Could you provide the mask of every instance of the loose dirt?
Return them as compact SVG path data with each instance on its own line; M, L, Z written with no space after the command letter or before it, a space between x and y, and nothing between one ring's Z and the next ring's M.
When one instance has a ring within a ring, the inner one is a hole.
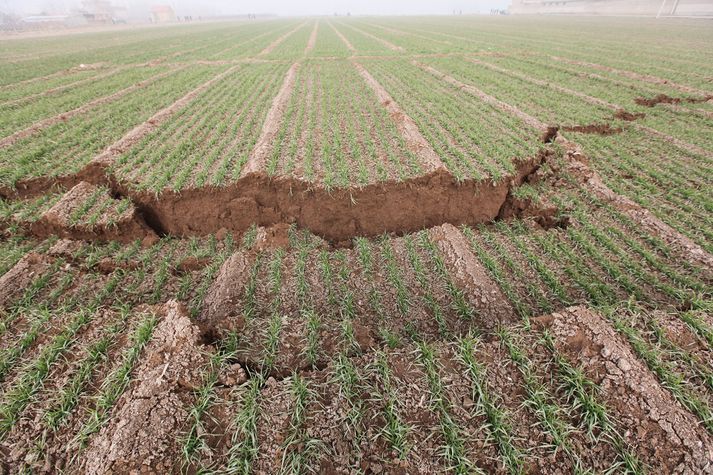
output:
M248 278L251 259L242 252L238 251L225 261L206 295L198 321L204 333L210 340L217 341L223 332L228 332L242 329L245 323L241 315L236 312Z
M561 130L569 132L572 132L588 134L593 134L605 136L613 135L621 133L624 129L617 127L613 127L609 124L601 123L596 123L594 124L583 125L567 126L562 126Z
M0 307L6 308L7 304L19 296L24 289L35 279L44 274L49 269L50 264L42 255L32 252L30 252L23 257L8 271L0 277Z
M664 104L697 103L701 103L713 100L713 95L708 95L701 97L686 97L682 98L669 96L665 94L660 94L652 98L639 97L634 99L636 104L648 107L653 107L659 104Z
M645 118L645 113L634 113L628 112L622 109L615 111L614 118L625 121L632 121Z
M292 178L271 178L261 174L254 173L241 179L234 185L223 188L208 188L165 192L159 196L149 193L134 194L126 190L143 213L151 227L159 232L184 236L209 233L225 228L230 231L242 232L252 225L269 226L280 223L293 223L333 242L347 241L356 236L374 236L390 232L401 234L447 223L458 224L476 224L491 221L497 217L511 187L520 184L528 174L535 170L547 152L543 150L543 155L519 163L517 174L497 182L467 180L459 183L448 172L440 170L412 179L371 184L358 189L326 189ZM213 205L217 202L226 204L219 209Z

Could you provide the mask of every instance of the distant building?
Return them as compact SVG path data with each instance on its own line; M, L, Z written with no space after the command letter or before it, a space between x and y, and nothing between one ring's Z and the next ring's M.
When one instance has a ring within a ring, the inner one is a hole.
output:
M170 5L155 5L151 7L151 16L152 22L157 23L164 23L175 22L177 19L176 15L173 9Z
M79 13L85 18L87 23L92 24L108 24L113 22L114 16L114 8L109 0L83 0L81 6Z
M713 1L706 0L576 0L513 0L509 11L513 14L602 15L656 16L660 14L664 16L713 16Z

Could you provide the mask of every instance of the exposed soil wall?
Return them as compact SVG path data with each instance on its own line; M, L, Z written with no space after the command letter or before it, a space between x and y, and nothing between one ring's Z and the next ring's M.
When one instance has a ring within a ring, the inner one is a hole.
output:
M130 242L136 239L155 238L155 233L144 221L135 207L131 204L125 211L120 211L115 207L117 202L105 191L97 198L97 202L108 202L108 206L99 218L93 224L84 220L74 223L72 219L73 214L82 208L99 190L93 185L83 181L66 193L64 197L51 208L36 222L32 224L32 231L34 235L42 237L53 235L77 239L92 240Z
M268 226L279 223L293 223L331 241L337 242L349 240L355 236L375 236L385 233L406 233L446 223L459 224L474 224L492 221L497 217L511 187L520 184L526 176L535 170L544 157L544 153L538 157L520 162L516 176L496 183L470 180L459 183L447 171L439 170L417 178L396 182L385 182L354 189L329 190L290 178L272 178L256 173L245 176L233 185L223 188L205 188L175 192L168 191L158 196L150 193L134 194L126 190L154 229L179 236L212 233L224 228L230 231L243 231L253 224Z

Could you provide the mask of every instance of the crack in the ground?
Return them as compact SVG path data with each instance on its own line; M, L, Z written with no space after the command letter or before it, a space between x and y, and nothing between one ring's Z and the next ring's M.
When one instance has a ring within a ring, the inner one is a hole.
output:
M643 97L638 97L634 99L634 102L639 105L649 107L653 107L659 104L673 104L688 103L693 104L707 102L713 100L713 95L708 95L701 97L672 97L665 94L659 94L651 98Z
M242 233L254 225L267 227L282 224L294 224L338 246L347 246L355 236L373 237L387 233L400 235L448 223L456 225L485 223L498 219L511 189L525 182L554 151L546 145L535 157L517 161L515 173L496 182L468 179L459 182L448 170L440 168L428 174L404 180L375 183L358 188L328 189L292 177L269 177L262 173L252 173L225 187L208 187L183 190L179 192L168 190L160 194L132 189L121 182L101 163L91 163L76 175L60 178L54 183L49 179L33 179L16 187L14 195L18 197L35 195L55 186L69 186L74 181L106 186L114 199L128 198L136 208L136 215L155 235L196 236L224 231ZM81 239L92 238L86 231L75 236ZM73 229L62 230L65 236L72 237ZM122 236L126 241L144 236ZM35 232L42 235L41 226L35 226ZM56 225L43 232L57 231ZM142 226L132 226L140 234ZM97 232L98 239L103 232Z

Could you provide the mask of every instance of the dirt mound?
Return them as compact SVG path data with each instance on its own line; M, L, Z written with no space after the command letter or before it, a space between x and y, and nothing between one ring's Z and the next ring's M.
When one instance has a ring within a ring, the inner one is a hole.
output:
M645 118L646 114L644 113L633 113L620 109L615 112L614 118L625 121L632 121Z
M571 126L563 126L560 130L571 132L581 133L588 134L595 134L605 136L613 135L621 133L623 130L623 128L613 127L609 124L603 123L596 123L592 124Z
M145 223L135 207L128 201L124 202L114 199L108 190L99 188L86 182L81 182L75 186L58 202L43 215L40 220L33 224L32 231L39 236L56 235L78 239L116 240L123 242L130 242L136 239L141 239L156 235Z
M190 320L184 308L175 301L170 301L160 308L161 320L155 329L152 341L147 348L141 364L136 371L135 380L121 397L110 421L92 441L84 455L86 474L120 473L171 473L178 470L181 457L180 439L176 437L189 419L189 409L195 398L193 392L202 382L201 370L208 362L209 356L206 348L200 344L200 331Z
M680 405L632 351L631 346L619 336L605 317L584 307L571 307L560 313L556 313L539 319L540 323L548 327L555 337L556 347L577 365L581 365L586 374L597 383L601 394L609 409L615 413L615 419L636 430L623 432L622 436L639 453L641 458L655 466L665 468L666 473L687 473L691 470L703 473L713 465L713 440L692 414Z
M202 311L198 318L198 322L207 338L212 341L217 340L225 332L242 329L245 324L244 319L236 310L249 275L250 258L243 252L236 252L223 263L217 276L210 287L205 298Z
M713 99L713 95L708 95L701 97L685 97L681 98L677 97L672 97L665 94L659 94L653 98L639 97L634 99L635 103L642 106L653 107L659 104L670 104L691 103L701 103L709 101Z

